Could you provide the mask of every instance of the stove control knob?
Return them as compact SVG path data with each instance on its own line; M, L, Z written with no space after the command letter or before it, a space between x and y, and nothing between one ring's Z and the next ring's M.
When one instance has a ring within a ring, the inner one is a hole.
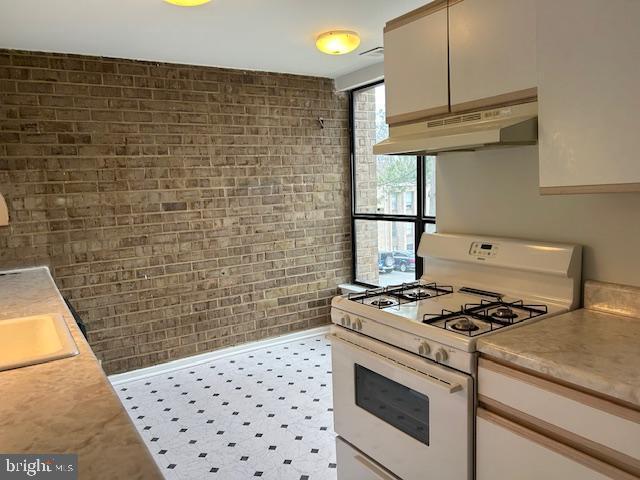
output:
M431 348L429 344L425 341L424 341L420 343L418 350L419 354L424 356L428 355L431 351Z
M442 348L439 348L435 353L435 358L437 362L442 362L447 361L448 357L448 355L447 351Z
M354 326L354 329L359 330L363 329L362 328L362 321L359 319L355 319L353 326Z
M344 318L344 324L347 327L351 327L351 319L349 315L345 315Z

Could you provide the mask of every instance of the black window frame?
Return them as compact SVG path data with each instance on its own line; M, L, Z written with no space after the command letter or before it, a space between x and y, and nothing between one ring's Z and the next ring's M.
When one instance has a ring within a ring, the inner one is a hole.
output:
M357 245L355 225L357 220L388 221L414 223L414 253L416 261L415 272L416 280L423 275L423 261L417 254L420 238L428 224L436 225L436 216L426 215L424 208L426 191L425 186L425 170L426 156L417 155L417 174L416 196L414 200L416 204L416 215L398 215L378 213L356 213L355 134L355 119L354 96L357 92L375 87L384 84L384 80L369 83L348 91L349 113L350 155L351 212L352 273L352 283L371 288L380 286L362 282L357 280Z

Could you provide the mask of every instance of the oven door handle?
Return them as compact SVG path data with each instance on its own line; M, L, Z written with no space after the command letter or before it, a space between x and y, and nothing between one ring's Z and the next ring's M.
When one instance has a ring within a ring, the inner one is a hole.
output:
M463 389L462 385L458 383L452 383L421 371L415 369L375 351L341 338L334 334L330 334L331 341L339 342L348 347L360 349L370 354L374 354L382 361L395 368L399 368L408 373L414 375L420 375L422 379L441 389L446 391L449 395L455 393Z

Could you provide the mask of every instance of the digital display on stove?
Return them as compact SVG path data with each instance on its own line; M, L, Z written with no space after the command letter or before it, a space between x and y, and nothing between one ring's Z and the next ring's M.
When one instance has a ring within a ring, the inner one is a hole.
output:
M480 248L484 250L490 250L492 249L492 245L490 244L481 244L481 246Z

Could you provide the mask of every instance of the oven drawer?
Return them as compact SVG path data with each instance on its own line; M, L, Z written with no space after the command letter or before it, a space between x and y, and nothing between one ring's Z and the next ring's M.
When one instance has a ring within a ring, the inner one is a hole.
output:
M394 475L353 447L338 436L336 442L337 466L337 475L339 480L401 480Z
M540 428L553 431L554 435L566 437L566 441L582 445L582 450L589 450L615 464L624 464L634 471L640 471L640 413L622 406L498 363L482 357L479 362L478 384L479 402L493 410L511 410L510 416L525 416L533 424L538 424Z
M335 431L353 446L404 480L423 479L427 476L441 480L459 480L470 479L472 474L472 397L473 393L471 377L366 337L349 332L335 332L331 337L332 345L334 416Z

